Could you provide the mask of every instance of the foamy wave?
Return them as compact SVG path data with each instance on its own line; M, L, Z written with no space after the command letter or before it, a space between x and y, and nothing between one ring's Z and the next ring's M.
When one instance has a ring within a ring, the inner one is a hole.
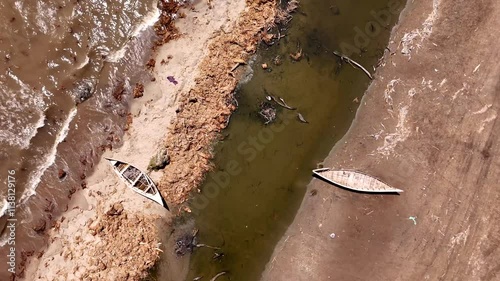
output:
M0 142L5 143L11 146L15 146L24 149L28 148L31 140L36 134L38 129L44 126L45 116L41 113L37 122L33 125L29 125L23 128L13 128L18 124L8 121L6 123L8 127L8 130L0 130ZM3 122L4 118L1 118Z
M36 189L41 180L41 177L48 168L54 163L56 156L57 151L57 147L66 137L69 131L69 126L71 122L75 116L77 112L77 108L75 106L70 112L68 116L64 122L62 128L57 135L53 146L51 149L49 154L40 168L30 175L27 187L24 191L20 199L20 204L22 204L28 199L32 196L36 194Z
M3 199L3 204L1 208L0 209L0 218L4 216L5 215L7 210L8 210L8 200L7 202L6 198Z
M45 34L48 34L54 31L55 31L55 25L56 27L55 21L57 17L56 14L56 9L49 4L45 3L42 1L37 1L37 10L42 12L37 13L36 16L36 24L41 32Z
M29 146L31 140L36 134L38 129L44 126L45 117L42 110L46 107L42 95L44 93L35 92L12 72L7 72L8 77L15 81L19 88L12 90L8 90L6 85L0 83L0 89L5 92L0 98L0 121L2 125L0 127L0 142L8 145L25 149Z
M138 24L135 27L132 31L130 35L132 37L136 37L149 27L153 26L160 16L160 12L155 6L149 13L144 16L142 21ZM125 55L129 47L129 42L127 42L119 49L111 53L107 56L106 61L115 63L120 61Z
M106 61L115 63L120 61L124 56L126 52L128 49L128 43L121 48L116 51L111 53L106 57Z
M8 210L8 202L5 197L3 200L3 204L0 210L0 218L4 216L5 215L7 210ZM8 236L6 234L2 236L4 237L0 237L0 247L3 247L8 241Z
M8 241L8 237L7 232L8 234L7 230L4 235L1 237L0 238L0 247L2 247L6 245Z
M160 10L155 7L153 8L152 8L150 12L144 16L142 22L137 25L131 33L131 37L132 36L136 37L137 36L142 32L149 27L154 25L158 19L160 15Z

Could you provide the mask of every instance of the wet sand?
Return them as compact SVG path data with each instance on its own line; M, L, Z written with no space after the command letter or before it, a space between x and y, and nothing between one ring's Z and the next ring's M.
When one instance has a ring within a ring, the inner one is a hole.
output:
M347 135L334 147L324 162L325 167L359 169L405 191L399 195L371 195L355 193L332 186L318 179L312 180L297 216L277 246L261 280L498 280L500 268L498 245L500 232L498 199L500 195L498 187L500 162L498 157L500 150L498 112L500 104L498 99L500 68L497 62L499 38L494 35L498 32L500 4L489 0L472 2L443 0L410 1L393 32L381 66L377 70L375 79L363 98L355 120Z
M190 171L185 177L192 183L200 183L203 175L209 168L208 162L210 155L203 156L202 162L192 158L194 153L207 153L208 145L215 140L217 133L227 125L227 119L234 108L228 103L242 70L238 69L232 76L228 73L234 65L234 59L246 59L255 52L256 45L260 40L263 27L273 21L275 15L274 2L237 0L229 2L214 1L197 3L194 8L185 11L186 17L176 22L181 37L157 48L156 65L152 70L155 81L145 85L144 94L131 105L131 121L121 147L106 152L103 156L124 159L142 170L146 170L151 157L167 143L171 161L164 173L182 169ZM107 161L100 161L94 173L87 180L87 188L74 194L68 210L47 233L51 242L43 252L34 254L24 273L24 280L137 280L144 277L161 256L169 268L168 275L161 280L181 280L185 276L189 257L178 258L174 256L173 246L178 233L172 226L172 217L177 214L176 207L171 214L155 203L142 198L125 187L113 173ZM159 186L168 204L182 202L196 185L163 184ZM190 120L194 122L205 121L186 131L179 131L179 124ZM188 138L194 149L180 149L174 145ZM157 182L162 175L162 171L150 175ZM191 163L203 163L200 167L193 169ZM167 76L173 76L178 83L172 83ZM244 46L237 42L246 42Z

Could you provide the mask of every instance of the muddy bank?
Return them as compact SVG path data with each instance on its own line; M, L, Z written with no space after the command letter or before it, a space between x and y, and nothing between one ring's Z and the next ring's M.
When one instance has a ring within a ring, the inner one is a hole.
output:
M208 144L214 141L217 132L223 128L233 107L226 102L236 85L239 68L232 75L228 74L236 58L244 60L255 51L263 27L274 20L275 6L273 1L241 1L227 3L215 1L201 2L178 13L183 16L176 24L180 37L164 45L159 41L156 56L148 65L153 76L151 83L140 86L134 95L138 97L131 105L122 146L105 152L104 156L125 160L146 171L151 157L164 147L165 139L169 140L168 151L171 163L165 172L190 169L194 153L207 152ZM140 280L162 256L170 267L168 275L161 280L182 280L190 257L175 258L173 246L177 237L182 234L175 231L172 214L153 202L143 198L125 187L112 173L111 168L106 161L100 161L92 175L86 178L85 189L75 192L67 211L52 225L46 225L50 245L40 253L29 253L32 262L17 266L28 267L23 275L25 280L56 280L63 275L65 280L78 280L83 277L92 280ZM161 184L160 189L168 203L179 202L195 186L173 185ZM185 122L205 122L205 130L181 130L178 126L180 117ZM188 138L194 147L206 146L198 151L187 149L187 154L180 155L175 144ZM202 174L208 167L208 157L200 171L192 168L186 177L193 183L201 181ZM167 29L163 34L167 38L177 34L174 29ZM164 171L151 172L152 179L158 180ZM246 42L243 48L236 43ZM132 259L127 257L142 257Z
M498 119L499 102L497 97L500 69L495 60L498 56L498 36L493 36L500 21L500 3L486 0L473 3L465 1L429 0L416 2L409 2L392 34L390 42L372 83L361 102L356 119L347 135L334 147L323 163L327 167L357 169L373 175L405 191L400 196L387 196L359 194L340 189L314 178L308 187L308 192L294 221L276 248L263 276L262 280L496 280L499 274L498 227L498 175L500 147L498 137L500 130Z

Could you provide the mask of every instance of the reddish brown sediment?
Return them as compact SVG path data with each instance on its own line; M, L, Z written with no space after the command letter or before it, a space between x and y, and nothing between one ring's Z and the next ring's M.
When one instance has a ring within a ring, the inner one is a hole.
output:
M143 96L144 92L144 85L141 83L136 83L136 85L133 91L133 97L135 98L139 98Z
M98 206L96 214L81 224L76 235L70 234L74 231L71 227L65 228L65 217L61 217L54 225L54 230L59 230L59 237L51 237L51 243L58 244L60 253L44 263L45 267L49 265L48 261L61 263L73 261L76 266L61 267L56 273L58 280L76 280L80 279L91 280L139 280L147 276L148 270L153 267L160 254L158 230L156 224L159 216L146 216L126 211L121 203L117 202L108 206L104 205ZM51 274L45 275L43 270L33 277L37 280L51 280ZM39 258L45 254L41 252Z
M177 28L174 21L173 15L178 14L179 10L181 6L178 2L174 1L169 1L159 0L157 6L161 13L159 20L155 23L154 28L156 34L158 38L155 42L155 46L153 46L154 51L160 46L177 37L180 36ZM151 60L154 60L149 62L147 66L149 68L153 68L155 63L154 59Z

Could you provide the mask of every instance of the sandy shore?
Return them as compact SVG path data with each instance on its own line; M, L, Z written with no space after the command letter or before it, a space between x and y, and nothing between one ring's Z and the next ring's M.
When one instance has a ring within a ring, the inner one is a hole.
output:
M263 27L274 20L274 2L236 0L232 1L200 1L191 9L184 11L186 17L175 22L181 37L157 48L156 65L153 71L154 81L145 85L144 96L133 101L131 107L132 121L124 138L123 146L106 152L104 156L123 159L146 171L151 157L159 150L167 146L172 162L164 172L167 176L172 173L187 180L168 181L163 179L160 189L168 203L183 202L208 169L211 155L207 145L215 140L216 134L223 128L234 106L227 102L236 86L239 70L233 75L228 74L236 60L245 60L254 53ZM113 173L107 161L100 161L94 173L88 178L87 188L74 194L68 210L47 233L51 242L45 250L32 257L24 273L24 280L140 280L161 257L169 268L167 275L161 273L161 280L181 280L186 273L189 257L176 258L173 249L175 238L183 233L172 226L173 214L153 202L143 198L125 187ZM183 130L179 124L200 121L187 129ZM151 173L152 178L157 181L162 177L163 171ZM193 149L183 147L183 141L187 139ZM178 84L170 82L166 76L173 76ZM202 155L203 159L193 158L194 153ZM203 164L193 170L192 163ZM183 231L191 231L185 227Z
M498 98L500 70L498 45L500 40L497 35L500 22L500 3L488 0L478 1L425 0L421 1L410 1L393 33L381 67L377 70L376 77L363 98L356 119L348 133L333 149L324 162L325 167L359 169L405 191L400 196L388 196L360 194L337 188L317 179L312 180L297 216L277 246L263 276L264 280L498 280L500 276L499 226L500 208L498 204L500 175L497 171L500 167L500 124L498 117L500 102Z

